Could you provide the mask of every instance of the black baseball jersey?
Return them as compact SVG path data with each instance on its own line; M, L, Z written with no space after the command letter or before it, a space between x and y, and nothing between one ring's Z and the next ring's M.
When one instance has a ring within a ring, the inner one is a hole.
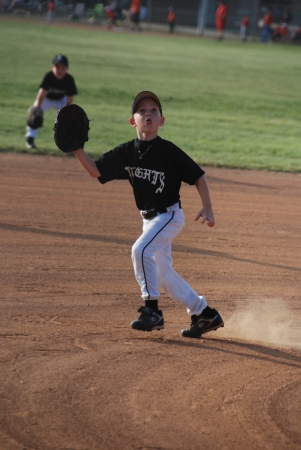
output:
M191 185L205 173L187 154L171 142L157 137L151 141L142 141L136 139L120 145L108 152L103 154L96 163L101 175L98 179L102 184L115 179L127 179L132 185L136 203L139 210L145 210L170 207L181 199L179 193L182 181Z
M39 87L48 91L46 97L51 100L58 100L66 96L72 96L77 94L77 90L73 76L67 73L66 73L62 79L58 79L53 73L52 71L48 71L45 75Z

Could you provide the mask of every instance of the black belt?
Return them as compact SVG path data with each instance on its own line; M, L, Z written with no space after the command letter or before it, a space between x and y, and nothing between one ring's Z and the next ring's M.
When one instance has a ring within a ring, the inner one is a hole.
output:
M159 214L165 213L169 211L165 208L152 208L154 209L147 210L142 212L142 217L147 220L150 220L155 217ZM181 210L181 203L179 200L179 207Z
M158 209L152 209L145 211L142 212L142 217L147 220L150 220L155 217L159 214L166 213L167 211L167 209L165 208L160 208Z

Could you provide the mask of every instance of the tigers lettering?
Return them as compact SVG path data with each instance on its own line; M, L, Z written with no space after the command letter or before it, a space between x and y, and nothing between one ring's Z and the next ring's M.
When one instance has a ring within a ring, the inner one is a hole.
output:
M164 172L160 172L153 170L136 167L130 167L128 166L124 168L128 171L128 172L133 183L134 177L138 178L148 180L151 184L155 185L160 182L160 185L155 192L160 194L163 190L165 185L164 181L165 179L165 174Z

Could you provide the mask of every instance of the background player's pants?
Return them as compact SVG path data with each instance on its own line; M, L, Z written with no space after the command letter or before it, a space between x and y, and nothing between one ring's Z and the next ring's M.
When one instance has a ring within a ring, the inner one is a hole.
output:
M44 99L41 105L41 108L44 112L52 108L56 109L58 111L59 109L67 104L67 96L65 96L61 99L57 100L51 100L47 98ZM34 129L28 126L26 128L26 132L25 136L28 137L36 138L39 129ZM36 101L33 106L36 106Z
M247 39L247 27L243 25L241 25L240 30L240 36L242 41L246 41Z
M273 30L272 29L269 25L264 25L262 33L261 42L268 42L269 38L272 33Z
M171 211L161 214L150 220L143 220L143 233L135 243L132 249L132 259L136 278L141 288L142 296L143 300L152 300L160 298L159 287L163 289L168 296L186 306L188 314L200 314L207 305L205 297L199 296L185 280L173 269L172 265L171 246L173 238L180 233L185 223L185 219L183 211L177 204L169 208Z

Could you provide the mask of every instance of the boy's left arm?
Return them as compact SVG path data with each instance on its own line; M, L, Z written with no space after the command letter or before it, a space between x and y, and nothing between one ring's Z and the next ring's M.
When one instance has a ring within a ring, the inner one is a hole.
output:
M213 227L215 223L210 196L209 189L206 180L204 176L202 176L196 180L195 185L198 192L201 198L202 202L202 208L198 213L195 218L195 221L199 220L200 217L204 218L203 219L201 223L205 223L207 220L207 223L209 227Z

